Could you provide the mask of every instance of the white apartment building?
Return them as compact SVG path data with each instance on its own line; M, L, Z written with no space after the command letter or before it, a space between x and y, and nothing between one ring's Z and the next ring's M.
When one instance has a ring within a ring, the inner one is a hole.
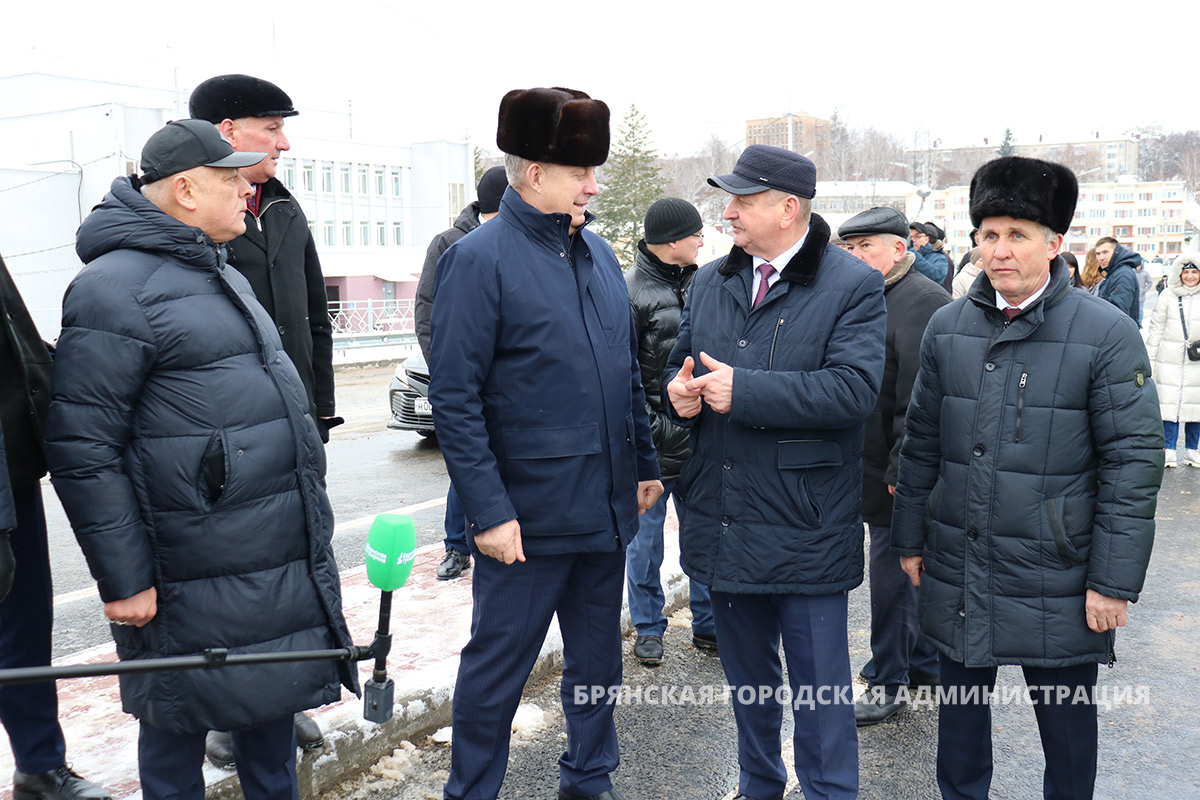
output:
M1200 210L1182 181L1139 181L1132 177L1124 177L1114 181L1082 183L1072 226L1066 237L1066 250L1078 254L1086 253L1100 237L1111 236L1148 260L1174 258L1188 245L1200 222ZM969 186L958 186L932 192L921 211L921 198L914 195L908 199L909 217L935 222L946 231L955 259L969 248L969 236L972 226L969 217Z
M74 253L74 232L90 209L100 201L115 177L138 171L140 152L147 138L170 119L186 118L191 86L167 89L119 84L80 77L29 73L0 79L0 252L47 339L56 336L63 290L82 265ZM294 192L312 227L331 299L347 302L412 298L428 242L447 227L474 196L473 157L468 143L439 141L408 146L367 143L349 138L345 115L301 108L301 116L287 120L292 149L282 159L278 177Z

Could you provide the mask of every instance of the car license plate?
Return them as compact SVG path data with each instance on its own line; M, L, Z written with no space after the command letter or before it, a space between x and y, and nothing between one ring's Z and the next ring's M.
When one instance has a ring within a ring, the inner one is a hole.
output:
M414 401L414 413L419 414L432 414L432 406L430 401L425 398L416 398Z

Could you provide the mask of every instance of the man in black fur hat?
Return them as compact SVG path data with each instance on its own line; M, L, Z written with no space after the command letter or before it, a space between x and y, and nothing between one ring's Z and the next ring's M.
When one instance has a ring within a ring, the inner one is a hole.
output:
M1142 589L1154 535L1154 509L1163 466L1163 436L1150 366L1137 326L1114 306L1073 287L1060 251L1079 193L1075 176L1059 164L1011 156L981 166L970 184L970 218L978 229L983 272L966 296L934 313L922 342L921 363L908 412L892 518L893 551L919 591L918 613L922 629L940 652L940 697L937 778L944 798L987 798L993 768L989 700L1000 664L1020 664L1031 692L1046 759L1045 797L1091 799L1096 776L1098 723L1094 696L1098 662L1115 662L1115 629L1126 624L1126 609Z
M314 241L305 216L298 203L276 177L279 156L291 147L283 130L285 118L298 115L290 97L272 82L246 75L230 74L213 77L197 85L188 101L191 117L213 123L236 151L267 153L266 159L240 173L255 188L245 211L246 232L228 244L231 264L249 280L257 298L277 325L283 348L301 376L322 441L327 442L329 429L343 421L335 415L332 357L332 329L324 280ZM230 770L234 765L232 742L227 732L212 732L205 746L210 762ZM295 724L299 745L309 750L323 745L323 736L315 721L305 713L296 713Z
M638 530L638 514L653 506L662 491L641 382L629 299L620 267L610 247L585 227L592 218L586 207L597 192L595 168L606 160L609 146L609 108L581 92L557 87L510 91L501 101L497 136L510 186L503 194L498 218L457 241L438 261L431 324L431 400L443 454L467 521L467 538L474 556L472 637L462 652L453 701L453 749L445 799L496 798L504 779L512 720L553 616L557 616L563 642L562 693L567 732L566 751L559 760L561 800L620 800L609 775L619 762L613 711L621 680L620 618L626 546Z

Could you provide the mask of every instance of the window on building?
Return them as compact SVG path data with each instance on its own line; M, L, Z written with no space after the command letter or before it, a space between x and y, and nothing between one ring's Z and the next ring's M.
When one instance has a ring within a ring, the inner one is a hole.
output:
M1137 236L1150 236L1154 235L1154 228L1144 227L1139 227L1137 230Z
M399 246L403 246L404 242L403 225L399 223L393 223L393 240L395 245Z
M1114 216L1121 219L1128 218L1132 218L1133 214L1132 209L1118 209L1114 212Z
M315 241L317 234L316 223L311 220L307 223L310 230L310 233Z
M448 197L451 213L456 216L466 204L466 195L465 184L460 182L452 182L448 184Z
M304 191L311 192L314 190L314 166L312 161L304 161L302 168L302 186Z
M1113 236L1117 238L1126 237L1130 237L1132 234L1132 226L1115 226L1113 229Z
M402 181L400 169L394 168L391 171L392 197L402 197Z
M352 224L349 222L342 222L342 244L346 246L353 246L353 235Z
M1137 194L1140 201L1153 201L1154 197L1153 193L1147 192Z
M1093 194L1092 198L1093 202L1108 202L1108 195L1101 193Z
M324 243L329 246L332 246L336 244L334 227L334 222L327 222L323 224L324 238Z
M282 182L287 189L294 192L296 190L295 179L296 175L294 159L283 159Z
M352 193L351 169L349 164L342 164L339 168L341 193L348 194Z
M375 173L375 182L376 194L380 196L384 195L386 191L386 187L385 170L382 168L376 168Z
M1134 198L1134 192L1116 192L1114 196L1114 202L1132 202Z
M1175 208L1173 209L1163 209L1163 218L1177 218L1183 215L1181 209Z
M1153 217L1157 215L1157 210L1153 208L1139 208L1137 215L1142 218L1149 217Z
M366 246L370 245L369 227L368 223L364 222L359 224L359 230L360 234L359 239L359 245Z
M359 194L365 195L369 194L369 175L368 166L364 164L357 165L358 187Z
M1104 209L1090 209L1089 214L1089 218L1094 219L1099 219L1104 218L1106 214Z
M327 193L332 193L333 189L333 169L332 164L321 164L321 191Z
M385 223L379 222L376 226L376 243L380 246L385 246L388 244Z

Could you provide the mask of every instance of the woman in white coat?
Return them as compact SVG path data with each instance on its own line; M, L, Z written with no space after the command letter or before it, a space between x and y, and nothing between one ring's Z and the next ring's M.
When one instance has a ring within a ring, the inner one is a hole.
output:
M1167 289L1160 294L1154 309L1147 340L1147 347L1159 396L1166 443L1166 467L1175 467L1177 462L1176 453L1180 424L1184 424L1185 446L1184 464L1200 468L1200 361L1189 360L1187 353L1187 342L1200 340L1200 252L1190 251L1180 256L1167 270Z

